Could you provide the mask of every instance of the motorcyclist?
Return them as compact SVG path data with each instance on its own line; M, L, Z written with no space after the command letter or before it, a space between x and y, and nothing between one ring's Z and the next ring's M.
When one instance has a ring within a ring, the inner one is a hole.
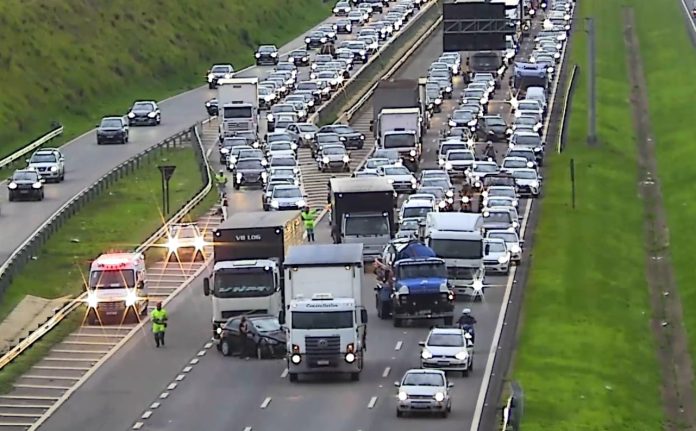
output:
M485 148L484 153L484 157L486 158L490 158L495 161L496 155L495 150L493 145L491 141L488 141Z
M460 193L462 198L461 205L461 210L463 211L470 212L472 207L472 203L474 192L473 187L468 181L464 181L463 185Z
M476 325L476 320L471 313L471 311L469 308L465 308L462 312L462 314L457 322L459 327L464 330L471 335L471 341L473 342L475 337L474 328L475 323Z

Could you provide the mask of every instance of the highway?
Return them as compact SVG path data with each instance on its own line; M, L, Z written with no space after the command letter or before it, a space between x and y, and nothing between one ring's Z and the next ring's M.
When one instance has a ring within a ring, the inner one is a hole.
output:
M0 217L0 230L3 234L3 240L0 244L0 265L2 265L21 244L54 213L82 190L95 182L113 168L142 151L206 118L204 103L217 95L216 90L211 90L205 85L162 101L159 105L162 113L162 124L157 127L130 127L130 141L127 145L97 146L95 130L90 131L64 145L61 149L66 158L66 178L62 184L46 184L45 199L41 202L9 202L6 192L0 193L0 206L2 210ZM236 76L263 78L273 70L272 66L249 67L240 71ZM281 58L286 58L286 54L295 49L303 47L306 32L280 48ZM298 81L308 80L309 68L305 66L298 71ZM265 134L265 114L262 114L261 137ZM122 113L100 113L105 115L112 114L124 115L130 107L124 105ZM336 17L328 17L322 24L335 22ZM355 74L362 66L357 63L351 73ZM339 41L353 36L349 35L339 35ZM205 71L201 70L201 81L203 81ZM378 14L371 21L377 20Z
M131 340L107 362L44 423L40 430L127 430L140 422L143 430L189 430L193 429L228 430L308 429L353 430L420 430L424 428L438 430L469 429L506 288L512 285L505 277L488 277L488 283L495 286L487 289L484 303L458 303L458 312L463 306L471 307L478 320L475 372L468 378L455 377L453 413L449 420L433 419L396 419L393 382L407 369L418 365L419 351L418 343L427 333L427 326L394 329L391 322L379 320L372 305L374 278L366 274L364 293L370 315L366 367L360 382L334 381L288 383L282 360L244 360L224 358L210 346L210 303L202 294L202 281L198 278L169 304L171 320L166 351L156 351L152 345L151 334L145 330ZM417 78L425 74L430 63L440 55L442 35L438 31L395 77L400 78ZM425 167L434 167L438 129L445 126L447 113L456 106L454 101L447 101L442 113L433 118L432 128L426 139ZM260 197L256 193L241 192L231 194L231 210L242 211L259 209ZM362 115L357 115L352 122L360 131L371 111L367 108ZM318 240L328 242L328 229L324 221L318 228ZM505 113L507 104L493 103L490 111ZM455 84L459 92L463 85L460 78ZM499 144L499 154L506 144ZM504 98L504 89L497 94Z

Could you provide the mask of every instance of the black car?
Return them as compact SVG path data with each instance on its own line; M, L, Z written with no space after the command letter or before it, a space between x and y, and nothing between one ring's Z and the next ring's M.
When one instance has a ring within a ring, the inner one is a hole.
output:
M373 11L380 14L383 13L383 7L388 6L388 2L387 1L386 5L384 0L363 0L362 3L370 5Z
M234 188L235 190L239 190L243 186L256 186L263 187L267 179L267 169L262 159L243 159L236 163L232 172Z
M225 356L237 355L244 356L255 356L259 359L266 357L273 358L284 357L286 353L286 336L276 317L269 315L252 315L247 317L248 334L242 334L240 330L241 316L230 318L222 327L217 349Z
M36 170L29 169L15 171L11 178L8 179L8 186L9 195L8 200L13 201L24 198L25 199L42 201L44 198L44 191L43 184L45 181Z
M309 54L306 50L302 49L297 49L291 52L290 52L288 57L288 61L298 67L303 66L309 66L311 59Z
M277 47L274 45L262 45L255 51L255 59L256 65L275 65L279 63L279 53Z
M226 164L228 156L232 148L238 146L250 146L246 138L242 137L226 137L218 147L219 153L219 164Z
M309 143L311 153L313 158L316 158L317 154L321 151L321 148L325 145L343 145L343 141L341 141L339 135L336 133L331 132L327 133L315 133L315 139Z
M322 89L320 85L316 82L312 81L304 81L296 84L295 94L302 92L310 92L313 97L315 102L315 106L321 103L322 97Z
M127 115L129 126L138 125L159 125L161 122L161 113L156 101L136 101L130 110Z
M355 62L367 63L369 57L368 55L368 51L367 47L365 43L360 41L348 41L345 45L346 48L350 50L353 54Z
M352 22L348 19L340 19L336 21L336 22L333 26L337 34L352 34L353 26Z
M205 102L205 107L207 112L209 116L217 116L218 114L218 106L219 106L217 98L213 98Z
M476 132L478 140L483 141L503 142L507 140L507 132L508 126L501 116L486 116L482 117L478 124L478 128Z
M324 32L320 31L311 31L305 38L306 49L318 48L328 41L328 36Z
M118 144L128 144L129 136L128 124L124 117L118 116L108 116L103 118L97 126L97 130L96 132L98 145L115 143Z
M341 142L342 142L346 149L361 149L364 147L365 137L362 133L356 131L350 126L343 124L332 124L321 127L317 133L337 133Z

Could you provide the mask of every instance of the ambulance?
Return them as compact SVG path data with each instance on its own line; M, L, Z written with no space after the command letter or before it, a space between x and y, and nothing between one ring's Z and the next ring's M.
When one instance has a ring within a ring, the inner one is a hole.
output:
M88 322L92 324L124 323L128 321L138 322L140 316L145 315L148 309L147 286L147 274L143 253L123 252L101 254L91 265L89 275L87 289Z

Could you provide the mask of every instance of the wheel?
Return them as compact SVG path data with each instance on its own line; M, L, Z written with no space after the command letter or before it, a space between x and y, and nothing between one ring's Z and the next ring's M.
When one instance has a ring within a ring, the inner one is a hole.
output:
M474 363L473 356L470 362L469 367L468 367L470 371L473 371L474 369Z
M463 371L463 373L462 373L464 377L468 377L470 374L470 369L466 369L468 370Z
M377 314L378 318L383 319L383 307L380 303L378 299L376 297L376 302Z
M224 356L231 356L232 353L231 348L229 341L225 340L221 340L220 345L220 351L223 355Z
M453 323L453 318L451 315L450 317L446 317L442 320L444 320L444 325L447 326L451 326Z
M402 322L400 318L396 318L396 316L393 320L393 326L396 327L400 327L402 326Z
M290 383L291 382L297 382L298 380L298 374L296 373L289 373L288 375Z
M216 349L220 352L221 352L221 343L217 343L216 345Z
M256 349L256 356L259 360L263 359L263 353L262 348L259 344Z
M447 418L449 414L449 413L446 409L445 411L441 413L441 417L443 418Z
M209 83L208 86L209 89L215 89L215 85L213 83Z
M45 192L41 191L38 197L38 201L40 201L44 200L44 193Z
M360 373L358 372L353 372L350 377L351 379L351 381L359 381L360 379Z
M10 202L14 201L14 195L11 193L9 193L8 199Z
M161 116L157 116L156 123L156 125L160 125L161 123Z
M396 411L396 415L397 417L401 417L403 416L403 412L401 412L401 411L397 409Z
M240 190L240 184L236 183L234 185L234 189L236 190Z
M63 182L65 179L65 173L62 173L59 179L59 182Z

